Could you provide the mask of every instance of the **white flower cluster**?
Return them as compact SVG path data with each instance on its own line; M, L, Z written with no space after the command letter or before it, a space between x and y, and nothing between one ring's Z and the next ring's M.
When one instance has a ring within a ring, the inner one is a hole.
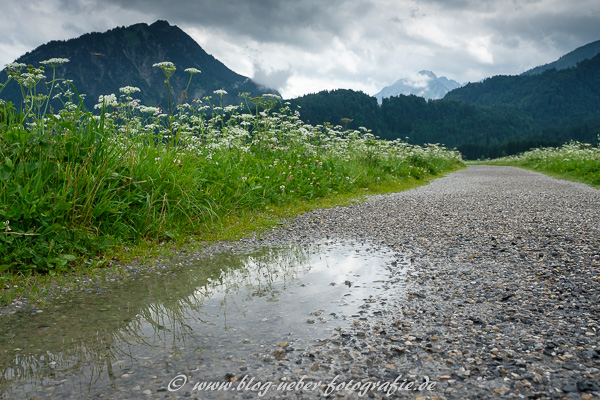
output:
M41 64L50 66L50 67L54 68L64 64L70 61L69 59L65 58L50 58L52 59L45 60L40 62Z
M217 89L219 90L215 90L213 93L218 95L220 96L229 94L224 90L222 89Z
M161 62L153 64L153 67L155 67L168 70L174 70L176 69L175 65L171 62Z
M187 72L191 74L197 73L201 73L202 72L198 69L194 68L189 68L185 69L185 72Z
M26 64L13 62L11 63L5 64L5 66L8 70L15 71L19 72L18 71L23 68L26 68L27 66Z
M42 74L42 69L31 69L30 72L26 72L22 74L20 78L23 85L24 86L28 88L32 88L37 85L37 83L41 80L46 78L46 76Z
M158 107L155 107L145 106L142 105L138 107L139 111L143 113L158 114L160 111Z
M129 95L138 92L140 92L140 89L136 87L128 86L124 86L126 87L122 87L119 89L121 93Z
M110 94L108 95L100 95L98 100L98 104L95 105L95 109L100 109L104 107L108 107L111 106L116 107L118 104L117 98L116 98L115 94Z

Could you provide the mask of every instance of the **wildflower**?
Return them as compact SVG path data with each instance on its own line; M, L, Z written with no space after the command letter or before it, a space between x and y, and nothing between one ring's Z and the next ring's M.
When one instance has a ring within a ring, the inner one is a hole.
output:
M141 111L139 112L146 113L157 114L159 113L159 109L158 107L154 107L144 106L142 105L137 108Z
M47 65L53 68L55 68L70 61L69 59L65 58L52 58L48 60L41 61L40 64Z
M23 63L20 63L13 62L5 64L5 67L8 69L18 69L27 67L27 65Z
M163 69L174 70L176 69L175 65L171 62L161 62L153 64L153 67L155 67Z
M19 73L22 68L26 68L27 66L26 64L13 62L11 63L5 64L5 66L8 71L8 72Z
M279 95L270 93L265 93L267 94L262 94L262 97L269 97L278 99L282 98Z
M184 72L187 72L191 74L200 73L202 72L198 69L194 68L188 68L184 70L186 71Z
M166 79L167 84L170 78L173 74L176 69L175 65L171 62L161 62L153 64L153 67L156 67L162 69Z
M98 104L95 105L95 109L102 109L100 108L111 106L116 107L118 104L115 94L111 94L107 95L100 95L98 100Z
M8 232L13 230L9 227L10 221L8 220L4 222L5 227L5 231Z
M132 94L136 92L140 92L140 89L136 87L128 86L124 86L126 87L122 87L119 89L121 93L126 94Z
M244 182L247 180L247 177L244 176L240 179Z
M39 81L47 77L43 74L43 69L31 68L26 72L20 75L20 80L25 87L30 88L36 86Z
M224 90L222 89L217 89L219 90L215 90L213 93L218 95L221 96L229 94Z

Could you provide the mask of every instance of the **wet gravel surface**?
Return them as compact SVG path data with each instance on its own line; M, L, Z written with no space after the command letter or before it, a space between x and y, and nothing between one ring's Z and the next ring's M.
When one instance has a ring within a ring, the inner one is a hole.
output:
M407 279L408 293L394 290L400 282L389 281L387 294L365 300L364 312L355 318L354 326L306 348L294 348L293 342L260 354L250 370L232 370L226 378L239 384L247 374L261 381L284 382L323 382L319 390L286 390L286 398L319 398L328 393L331 398L358 398L362 394L357 383L397 382L398 391L389 386L374 387L364 397L373 398L474 399L500 398L513 399L600 399L600 191L581 184L557 180L536 173L509 167L472 166L417 189L396 194L369 197L367 202L347 207L314 211L289 221L265 237L244 240L246 245L271 245L293 241L311 241L329 237L340 237L374 242L412 255ZM353 391L341 390L340 382L355 385ZM255 398L257 393L241 392L238 398ZM281 398L282 392L271 391L263 397ZM218 248L240 245L223 243ZM429 391L427 383L436 383Z

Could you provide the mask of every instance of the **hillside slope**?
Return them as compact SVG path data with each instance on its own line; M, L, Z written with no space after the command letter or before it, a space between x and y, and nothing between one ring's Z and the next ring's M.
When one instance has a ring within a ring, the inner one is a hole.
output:
M156 63L166 61L174 63L177 69L171 80L172 90L171 99L183 99L183 91L186 87L190 76L184 70L189 67L201 70L201 74L195 74L186 95L189 99L200 98L212 94L214 90L223 89L230 94L224 99L230 103L239 103L238 92L248 92L255 96L265 93L276 93L229 69L222 63L204 51L192 38L179 28L164 21L158 21L150 25L142 23L126 27L118 27L103 33L90 33L65 41L51 41L20 57L16 62L38 67L40 61L56 57L67 58L71 61L57 69L57 75L72 80L79 92L86 94L85 106L92 109L99 95L114 93L118 94L120 87L133 86L140 88L139 97L145 105L154 106L167 103L165 79L160 69L152 66ZM2 94L2 98L17 103L21 101L21 94L17 84L11 81ZM0 78L5 79L6 75L4 70Z

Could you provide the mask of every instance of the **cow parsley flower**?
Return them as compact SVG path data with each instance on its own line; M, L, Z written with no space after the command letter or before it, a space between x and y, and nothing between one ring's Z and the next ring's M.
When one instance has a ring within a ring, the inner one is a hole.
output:
M17 72L21 70L22 68L26 68L27 66L26 64L13 62L11 63L5 64L5 66L8 70Z
M116 98L115 94L110 94L108 95L100 95L98 100L98 104L95 105L95 109L100 109L104 107L108 107L111 106L116 107L118 104L117 98Z
M222 89L217 89L219 90L215 90L213 93L218 95L221 96L229 94L224 90Z
M126 87L122 87L119 89L121 93L126 94L132 94L138 92L140 92L140 89L136 87L128 86L124 86Z
M168 81L175 71L176 69L175 65L171 62L161 62L153 64L153 68L154 67L160 68L163 72L167 81Z
M46 65L55 68L66 63L70 61L69 59L65 58L50 58L52 59L45 60L40 62L40 64Z
M191 74L200 73L202 72L198 69L194 68L188 68L183 71L187 72Z
M46 78L46 76L42 74L42 69L30 69L30 72L26 72L21 75L19 80L25 87L30 88L36 86L39 81Z
M153 67L155 67L163 69L174 70L176 69L175 65L171 62L161 62L153 64Z

